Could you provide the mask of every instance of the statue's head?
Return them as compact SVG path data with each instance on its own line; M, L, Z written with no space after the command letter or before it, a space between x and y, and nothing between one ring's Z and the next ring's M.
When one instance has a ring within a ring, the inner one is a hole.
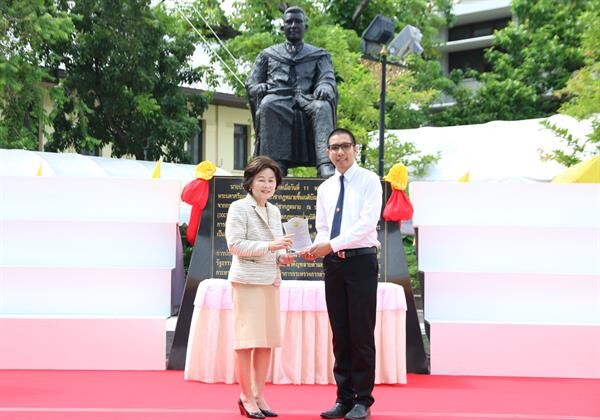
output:
M289 42L294 43L302 41L305 33L308 28L307 19L306 15L303 9L297 6L293 6L286 9L283 16L283 24L282 28L286 38Z

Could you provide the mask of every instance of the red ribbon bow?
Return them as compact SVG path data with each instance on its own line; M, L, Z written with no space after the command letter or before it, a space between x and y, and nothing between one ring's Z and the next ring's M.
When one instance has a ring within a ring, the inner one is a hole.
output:
M187 230L187 241L190 245L194 245L201 217L203 210L207 203L209 192L209 180L198 178L188 183L184 188L181 195L182 201L192 205L192 209Z

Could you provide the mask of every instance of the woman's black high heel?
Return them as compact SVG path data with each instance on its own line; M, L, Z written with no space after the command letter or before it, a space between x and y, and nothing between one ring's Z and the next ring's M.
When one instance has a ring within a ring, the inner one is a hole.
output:
M245 416L249 418L259 419L263 419L266 417L265 416L262 411L253 412L249 412L245 407L242 402L241 397L238 401L238 405L240 412L240 414Z
M262 414L266 417L278 417L278 414L270 410L266 409L261 409L259 408Z

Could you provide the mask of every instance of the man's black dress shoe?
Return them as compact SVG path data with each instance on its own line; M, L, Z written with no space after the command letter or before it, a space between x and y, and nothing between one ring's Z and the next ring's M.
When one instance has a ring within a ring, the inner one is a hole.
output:
M321 413L320 415L322 418L329 419L337 419L344 418L345 414L350 411L351 407L343 404L339 403L336 402L334 406L330 409L327 411Z
M266 417L278 417L278 414L270 410L265 409L261 409L259 408L262 414Z
M344 418L346 420L361 420L368 419L370 416L370 409L364 405L360 404L355 404L353 408L347 413L346 414Z
M260 411L254 412L249 412L245 407L241 399L238 400L238 405L240 412L240 414L245 416L249 418L258 419L265 419L265 415Z

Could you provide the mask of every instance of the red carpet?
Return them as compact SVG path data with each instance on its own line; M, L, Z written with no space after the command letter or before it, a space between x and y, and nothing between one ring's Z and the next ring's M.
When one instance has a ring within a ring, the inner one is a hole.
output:
M129 420L180 419L242 419L235 404L239 391L237 385L207 384L184 381L182 371L139 372L109 371L0 371L0 419L20 420L75 419ZM409 375L408 385L388 386L377 386L374 393L376 400L371 419L437 420L448 419L477 419L576 420L600 419L600 380L527 378L462 377L449 376ZM268 385L266 395L274 410L279 412L282 419L319 419L319 412L333 404L335 390L334 386L302 385Z

